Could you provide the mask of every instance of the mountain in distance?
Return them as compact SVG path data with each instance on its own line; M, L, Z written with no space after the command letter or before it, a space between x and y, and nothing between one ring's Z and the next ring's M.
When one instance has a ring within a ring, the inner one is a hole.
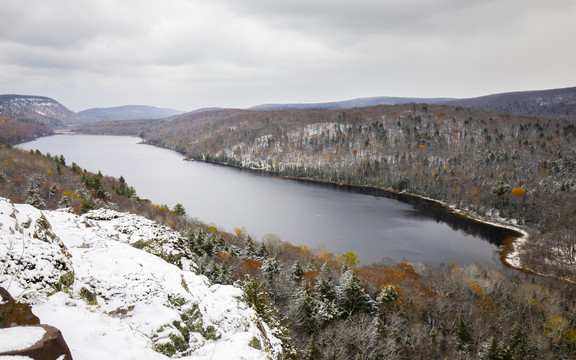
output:
M167 118L184 113L185 112L179 110L142 105L127 105L123 106L102 108L92 108L78 112L79 115L86 119L101 121L139 120L146 119L160 119Z
M572 119L576 118L576 87L569 88L501 93L473 98L448 100L442 104L466 107L501 113L558 118L565 118Z
M79 117L73 112L57 101L48 97L27 95L21 95L8 94L4 95L0 95L0 143L14 144L19 142L31 140L40 136L45 136L53 134L54 129L61 128L78 121Z
M401 97L396 97L383 96L379 97L358 98L350 100L319 103L305 103L283 104L264 104L256 106L250 108L250 110L278 110L301 109L310 109L314 108L331 109L343 109L359 107L365 107L383 105L391 105L413 103L441 103L456 99L450 98L423 98Z
M51 98L40 96L7 94L9 95L0 95L0 115L10 118L17 121L22 121L35 124L42 125L52 128L60 127L78 121L78 115L57 101Z
M546 90L510 92L471 98L422 98L400 97L378 97L360 98L351 100L320 103L290 104L262 104L249 109L254 110L275 110L320 108L325 109L342 109L383 105L391 105L413 103L422 103L444 105L460 106L501 113L508 113L520 115L539 116L557 118L576 118L576 87Z

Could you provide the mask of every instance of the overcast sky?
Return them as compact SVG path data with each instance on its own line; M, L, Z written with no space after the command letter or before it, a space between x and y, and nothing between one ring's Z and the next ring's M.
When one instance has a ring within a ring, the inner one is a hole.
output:
M509 91L545 89L576 86L576 0L158 0L0 0L0 94L26 94L52 97L75 111L96 107L142 104L186 110L215 106L243 108L265 103L322 102L374 96L469 97Z

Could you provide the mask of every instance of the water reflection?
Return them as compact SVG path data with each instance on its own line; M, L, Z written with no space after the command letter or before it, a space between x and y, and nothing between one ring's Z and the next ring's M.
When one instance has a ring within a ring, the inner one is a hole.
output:
M255 238L260 240L268 233L275 233L284 241L310 248L320 248L334 253L356 252L364 265L387 258L397 261L423 262L437 264L456 262L462 264L478 263L494 267L501 267L497 247L509 236L519 235L511 230L495 227L471 220L447 210L437 203L406 195L387 192L379 189L331 184L323 184L277 178L267 174L204 163L184 161L182 156L173 152L138 143L138 138L103 136L71 136L57 135L18 146L25 149L38 149L44 153L63 154L68 163L74 162L91 171L118 177L122 174L130 185L135 187L139 196L172 207L177 203L183 204L189 215L228 231L240 226Z

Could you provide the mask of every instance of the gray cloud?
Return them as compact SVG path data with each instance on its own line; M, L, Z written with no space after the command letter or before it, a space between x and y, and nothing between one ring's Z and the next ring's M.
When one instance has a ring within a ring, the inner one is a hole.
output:
M75 110L96 106L109 106L138 103L179 108L185 110L207 106L249 106L267 102L313 102L382 95L413 96L472 96L495 92L574 85L576 46L572 38L576 30L576 3L570 0L527 1L513 0L387 0L330 1L326 0L212 0L135 0L113 1L69 0L7 0L0 3L0 93L32 93L55 97Z

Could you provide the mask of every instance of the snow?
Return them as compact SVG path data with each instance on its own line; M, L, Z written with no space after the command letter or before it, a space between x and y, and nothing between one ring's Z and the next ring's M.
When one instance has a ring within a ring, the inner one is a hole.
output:
M79 216L65 211L41 211L29 205L13 204L8 200L0 198L0 269L0 286L6 287L16 299L33 304L33 311L42 321L61 330L74 358L85 359L119 358L124 359L165 359L170 355L187 359L264 359L277 357L280 350L279 340L259 330L257 313L240 300L243 290L229 285L212 285L205 276L195 274L196 265L190 259L172 265L163 259L167 255L182 256L184 239L178 233L147 219L131 214L102 209ZM266 349L258 350L248 345L254 336L271 345ZM174 349L175 339L185 343L188 337L187 350ZM189 334L184 335L182 328L188 329Z
M42 339L46 331L41 327L36 327L32 326L30 327L17 327L0 329L0 353L5 352L25 349L30 347Z

